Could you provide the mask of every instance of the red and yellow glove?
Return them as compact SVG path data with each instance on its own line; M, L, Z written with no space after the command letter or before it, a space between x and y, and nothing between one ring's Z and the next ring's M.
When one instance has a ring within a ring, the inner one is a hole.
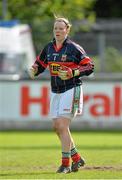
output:
M61 66L58 72L58 76L63 80L67 80L71 78L79 75L80 73L80 71L78 69L74 70L73 70L70 68L66 66Z

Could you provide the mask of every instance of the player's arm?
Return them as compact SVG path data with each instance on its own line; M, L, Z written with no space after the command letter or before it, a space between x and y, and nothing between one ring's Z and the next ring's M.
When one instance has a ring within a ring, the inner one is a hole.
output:
M47 62L46 55L46 48L44 48L40 54L41 55L37 56L35 61L31 68L29 70L29 74L31 78L31 79L35 79L35 77L36 77L46 69L48 64Z
M86 76L90 75L93 71L94 70L94 66L93 62L89 57L85 56L83 56L83 58L79 63L77 67L78 68L73 69L69 68L71 67L61 66L59 70L58 75L62 80L67 80L74 77L79 76L83 76L87 75Z
M81 46L77 45L76 47L77 55L77 59L78 59L77 63L79 67L75 70L74 71L74 77L75 75L78 76L76 75L81 76L87 76L91 74L92 72L93 74L94 69L94 65L93 60L89 57L87 55L83 48Z
M58 75L62 80L67 80L74 77L79 76L83 76L87 75L86 76L90 75L93 71L94 69L94 65L92 61L89 57L84 57L86 58L82 59L77 68L73 69L69 68L71 67L61 66L59 70Z
M85 57L80 61L79 66L78 68L73 70L73 76L89 76L92 72L93 74L94 68L94 64L91 58L90 58L86 56L87 57Z

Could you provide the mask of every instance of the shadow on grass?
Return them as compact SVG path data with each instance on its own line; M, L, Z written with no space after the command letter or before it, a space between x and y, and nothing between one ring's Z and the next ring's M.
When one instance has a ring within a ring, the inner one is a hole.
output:
M19 180L22 176L40 176L47 175L47 177L50 175L55 175L57 174L53 171L54 172L49 172L43 171L41 172L25 172L27 173L22 172L10 173L4 173L0 174L0 178L1 178L5 179L3 178L7 177L5 178L10 177L16 176L14 177L18 176L16 177L20 176ZM113 166L84 166L86 167L82 167L82 168L78 170L81 171L91 171L95 170L100 171L122 171L122 165L121 167L117 166L119 167Z
M15 173L6 173L0 174L0 177L4 177L3 178L7 176L29 176L38 175L36 176L40 175L44 175L42 174L49 175L55 175L55 172L34 172L36 173L32 172L27 173L21 172L17 172Z
M45 150L50 149L55 150L60 148L60 146L0 146L0 150L41 150L39 149ZM89 150L122 150L122 145L118 146L100 146L102 145L98 146L91 146L85 145L87 146L82 145L84 146L78 146L78 148Z

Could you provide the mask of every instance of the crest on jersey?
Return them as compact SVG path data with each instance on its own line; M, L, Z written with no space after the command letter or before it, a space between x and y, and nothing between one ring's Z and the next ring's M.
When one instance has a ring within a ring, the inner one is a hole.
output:
M66 54L62 54L61 61L66 61L67 57L67 55Z

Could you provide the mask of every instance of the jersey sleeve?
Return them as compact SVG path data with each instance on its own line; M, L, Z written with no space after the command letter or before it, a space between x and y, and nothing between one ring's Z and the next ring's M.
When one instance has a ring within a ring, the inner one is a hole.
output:
M47 50L46 49L48 48L45 47L36 58L35 63L34 61L34 65L37 65L38 67L38 72L35 74L36 76L43 72L47 67L48 66L47 57Z
M76 50L77 48L77 56L78 62L77 62L79 66L79 68L78 68L80 72L80 76L82 76L86 75L87 76L91 74L92 72L93 74L94 69L94 65L93 60L89 57L87 55L83 48L80 46L78 44Z

